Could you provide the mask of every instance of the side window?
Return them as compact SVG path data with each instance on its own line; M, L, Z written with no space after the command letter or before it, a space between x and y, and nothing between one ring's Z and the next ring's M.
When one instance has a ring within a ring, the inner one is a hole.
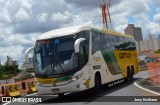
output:
M134 42L133 43L133 39L125 37L118 37L120 38L120 42L118 44L117 42L116 49L119 50L135 50L136 48L136 46Z
M101 39L100 38L100 34L98 32L94 31L92 31L92 54L99 50L100 50L100 43Z
M80 58L79 56L80 60L80 65L81 67L85 65L87 63L88 59L88 57L86 51L86 47L84 46L80 46L80 56L79 54Z
M80 38L85 38L86 39L85 48L85 52L88 60L89 52L89 48L90 34L90 30L86 30L88 31L84 31L77 33L77 39Z
M123 43L124 41L123 42L123 38L124 37L120 36L120 42Z
M114 44L115 46L115 37L112 35L107 36L109 37L110 49L110 50L114 50L115 48Z
M116 45L121 44L121 37L117 36L115 36L116 38Z
M135 50L136 48L136 44L134 39L132 37L131 41L132 39L132 50Z
M109 51L114 49L114 46L116 42L115 36L109 35L108 35L104 33L93 31L92 32L92 54L93 54L97 51L102 50L100 51L108 50Z
M101 36L101 42L100 40L101 44L99 45L103 48L100 50L108 50L109 51L114 49L114 45L116 41L115 40L115 36L113 36L102 33Z
M77 33L77 37L80 38L85 38L88 44L89 42L90 34L90 30L86 31L84 31Z
M111 46L109 40L109 36L107 34L105 37L106 42L106 46L105 49L109 49Z
M101 40L100 42L101 50L104 50L110 47L108 46L110 45L107 38L107 37L108 36L103 33L100 34Z

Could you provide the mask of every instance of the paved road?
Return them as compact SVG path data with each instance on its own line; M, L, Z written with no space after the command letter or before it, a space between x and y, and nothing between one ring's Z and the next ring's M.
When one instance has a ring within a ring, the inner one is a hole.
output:
M90 93L85 92L87 91L71 94L69 94L64 97L63 101L58 99L55 95L55 97L43 97L44 101L41 103L9 103L9 105L15 105L19 104L30 105L34 105L38 104L43 105L129 105L127 104L134 105L160 105L160 102L127 102L106 102L104 101L109 99L107 98L110 98L111 101L113 100L113 101L121 99L125 100L125 98L130 98L126 96L137 96L135 97L142 96L154 96L153 94L149 93L138 88L133 84L135 81L139 79L147 76L148 75L146 71L143 71L136 75L134 81L129 83L124 83L111 87L103 86L103 90L102 91L98 96L94 96ZM70 102L63 102L65 101L72 101ZM119 96L123 96L123 98L121 97ZM36 95L35 95L33 96L38 96ZM110 96L112 96L111 97L107 97Z

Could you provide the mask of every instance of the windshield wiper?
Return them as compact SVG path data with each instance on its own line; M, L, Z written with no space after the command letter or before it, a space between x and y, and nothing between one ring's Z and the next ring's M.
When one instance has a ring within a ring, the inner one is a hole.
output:
M49 54L51 57L51 68L53 71L53 53L51 51Z
M55 60L55 66L57 66L57 64L60 68L63 74L64 73L65 73L64 69L62 67L58 62L58 48L57 49L55 48L59 46L56 46L55 44L54 48L55 46L54 50L55 54L54 53L55 57L54 56Z

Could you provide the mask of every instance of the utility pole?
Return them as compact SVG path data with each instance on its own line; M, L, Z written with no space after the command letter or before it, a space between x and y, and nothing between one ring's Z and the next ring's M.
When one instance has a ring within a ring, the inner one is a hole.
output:
M100 0L102 11L102 17L103 23L103 27L108 29L107 23L106 10L106 6L104 2L104 0Z
M108 28L108 24L109 22L112 28L111 22L111 19L109 10L110 4L110 0L108 0L107 5L105 4L105 0L100 0L100 3L102 11L102 17L103 23L103 27L108 29L109 27Z

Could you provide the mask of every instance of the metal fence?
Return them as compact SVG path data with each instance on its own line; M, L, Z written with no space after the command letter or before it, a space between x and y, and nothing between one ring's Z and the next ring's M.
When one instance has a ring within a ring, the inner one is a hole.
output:
M160 62L151 62L153 63L148 63L148 75L149 79L155 82L160 84Z

